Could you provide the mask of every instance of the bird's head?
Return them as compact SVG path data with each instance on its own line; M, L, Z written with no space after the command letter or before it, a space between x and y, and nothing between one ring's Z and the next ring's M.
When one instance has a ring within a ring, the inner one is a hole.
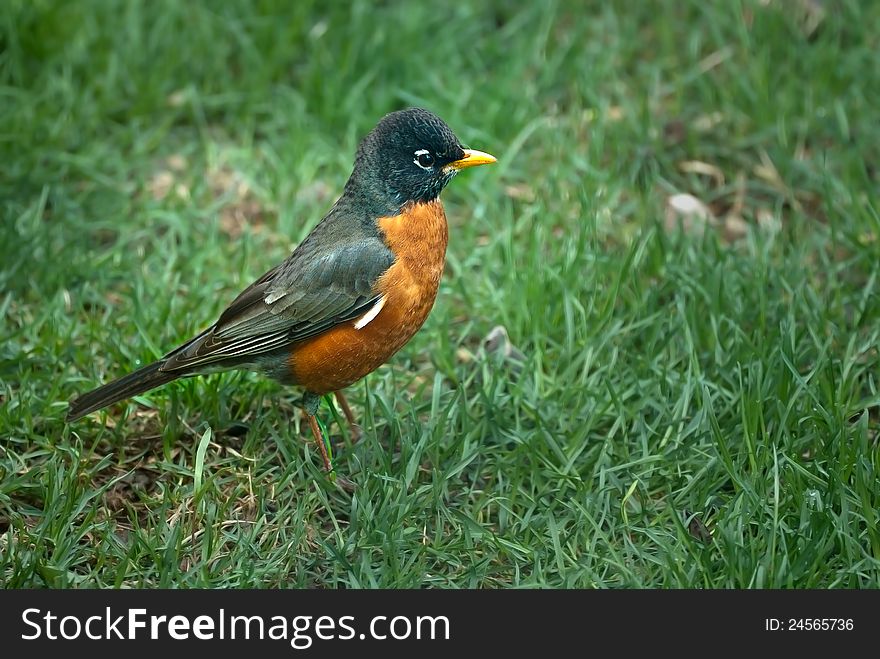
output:
M484 152L466 149L445 122L429 111L417 107L387 114L363 140L358 149L350 184L354 184L389 209L399 209L409 203L428 202L436 199L451 179L463 168L496 162L496 158Z

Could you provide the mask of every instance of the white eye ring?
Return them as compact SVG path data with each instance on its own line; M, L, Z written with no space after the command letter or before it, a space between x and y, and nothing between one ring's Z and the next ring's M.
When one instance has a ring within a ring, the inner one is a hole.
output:
M434 160L430 153L428 149L420 149L414 152L415 157L413 161L416 165L425 170L431 170L434 164ZM427 160L427 165L419 161ZM427 156L427 159L422 157Z

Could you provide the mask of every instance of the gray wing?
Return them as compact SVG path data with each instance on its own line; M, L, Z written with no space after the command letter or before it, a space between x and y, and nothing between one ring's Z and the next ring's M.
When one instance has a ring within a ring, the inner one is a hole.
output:
M377 236L354 236L348 240L329 248L320 247L321 240L306 240L283 264L269 271L240 294L221 315L216 324L166 356L163 371L197 371L207 367L231 366L313 336L364 314L379 298L374 289L376 281L394 262L394 255Z

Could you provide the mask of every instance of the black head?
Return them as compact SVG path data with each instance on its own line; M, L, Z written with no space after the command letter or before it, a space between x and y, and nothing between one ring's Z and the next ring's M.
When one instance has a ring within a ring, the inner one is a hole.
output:
M494 162L495 158L485 153L465 149L450 128L438 116L424 109L414 108L387 114L364 139L358 149L354 167L347 189L356 187L358 194L370 196L372 202L392 212L396 212L409 202L426 202L436 199L447 184L460 170L466 167Z

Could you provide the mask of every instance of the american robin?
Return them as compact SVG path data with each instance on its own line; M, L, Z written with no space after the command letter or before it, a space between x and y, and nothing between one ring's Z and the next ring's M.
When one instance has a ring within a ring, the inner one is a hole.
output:
M350 424L354 418L341 390L375 370L406 344L422 325L434 304L444 264L448 237L446 216L438 195L461 169L496 162L490 154L464 148L447 124L428 110L414 108L387 114L359 145L352 172L340 197L325 216L284 262L267 272L236 297L214 324L158 361L78 397L70 405L66 421L74 421L94 411L180 378L231 369L258 370L282 382L304 388L303 409L328 473L333 466L315 416L322 396L335 392Z

